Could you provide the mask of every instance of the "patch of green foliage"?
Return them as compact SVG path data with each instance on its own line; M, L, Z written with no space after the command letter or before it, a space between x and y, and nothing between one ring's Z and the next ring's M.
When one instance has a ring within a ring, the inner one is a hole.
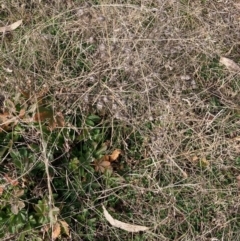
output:
M95 172L94 167L94 160L100 158L106 154L107 148L105 143L110 137L110 128L105 125L103 120L98 115L89 115L86 119L79 115L75 121L76 126L72 128L67 127L50 130L45 123L40 123L28 125L19 122L12 130L4 131L0 133L1 137L0 142L0 151L2 159L1 172L1 182L2 192L0 206L0 237L5 238L7 234L13 236L15 240L28 240L40 237L41 228L50 223L49 211L55 210L55 215L59 219L64 220L72 227L76 226L75 235L86 238L88 240L95 240L95 235L99 220L99 214L97 210L88 206L90 202L94 206L98 207L100 203L97 193L107 186L116 186L116 181L109 173L104 175ZM48 169L51 179L52 196L54 203L54 207L49 204L48 178L44 158L48 159Z

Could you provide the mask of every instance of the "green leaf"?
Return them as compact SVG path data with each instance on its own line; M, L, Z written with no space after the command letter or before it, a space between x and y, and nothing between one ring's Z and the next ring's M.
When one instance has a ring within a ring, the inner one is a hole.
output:
M94 123L98 123L101 119L99 116L95 115L91 115L87 117L87 119L93 121Z

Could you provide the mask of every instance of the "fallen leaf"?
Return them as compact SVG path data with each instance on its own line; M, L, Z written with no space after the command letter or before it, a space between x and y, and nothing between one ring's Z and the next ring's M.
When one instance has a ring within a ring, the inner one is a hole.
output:
M103 156L100 160L96 160L94 161L95 169L95 170L103 173L107 170L112 171L112 169L111 162L116 161L116 160L119 156L121 154L121 150L120 149L116 149L116 151L115 149L111 155L107 155Z
M196 163L196 162L198 159L198 157L196 155L192 157L192 162Z
M19 211L23 209L25 206L24 202L20 201L14 201L11 205L11 210L13 214L17 215Z
M14 30L22 24L22 20L19 20L17 21L12 24L8 25L4 27L0 27L0 32L4 33L5 32L13 31Z
M28 91L23 91L21 88L20 91L21 93L25 99L30 99L31 95L31 92L27 90Z
M48 120L48 126L51 131L55 129L57 127L63 127L65 126L65 122L63 114L60 112L59 111L55 117L53 111L53 110L49 108L41 107L38 110L38 112L36 112L33 118L34 121L39 122L43 122Z
M108 157L110 157L110 161L114 161L118 158L121 153L121 150L119 149L114 150L113 153Z
M57 127L63 127L65 126L65 122L63 114L60 112L59 111L55 117L50 119L49 124L49 128L50 130L54 130Z
M233 60L223 57L221 57L219 62L225 66L229 71L234 72L239 72L240 70L240 66L233 61Z
M18 116L21 120L25 115L26 113L26 110L25 109L21 109Z
M94 161L95 171L104 173L106 171L108 171L106 170L112 171L112 167L110 162L105 160L104 157L99 160L96 160Z
M122 222L113 218L108 212L104 206L102 205L104 215L108 222L113 226L124 230L129 232L133 232L146 231L150 228L147 227L138 225L134 225Z
M4 70L8 73L12 73L14 71L12 69L6 68L2 66L3 70Z
M60 112L58 112L55 118L57 123L57 126L60 127L64 127L65 126L65 122L63 114Z
M10 116L8 112L3 112L5 113L1 113L0 116L0 126L2 124L3 125L7 122L9 121Z
M6 173L4 176L4 177L7 182L13 186L16 186L20 183L16 180L14 180L10 178Z
M20 189L18 190L14 190L14 196L16 197L20 197L24 195L24 189Z
M0 132L4 131L3 130L7 131L11 129L12 127L12 123L13 125L13 126L17 124L18 123L17 118L14 117L10 115L11 114L7 111L2 112L4 113L0 113Z
M199 162L201 167L208 167L210 165L209 161L205 158L207 157L204 157L200 159Z
M49 121L48 126L51 132L52 131L57 127L57 124L55 120L53 119L55 118L51 118Z
M43 122L47 120L48 119L52 120L53 118L53 111L51 109L43 108L45 107L40 107L36 113L33 118L35 120L33 121L39 122Z
M63 233L67 235L68 237L70 235L69 228L69 226L67 222L59 220L59 222L63 231Z
M59 223L55 223L53 227L52 235L52 239L54 240L58 238L61 232L61 228Z
M110 156L108 155L106 155L102 157L102 160L109 162L111 161L110 158Z

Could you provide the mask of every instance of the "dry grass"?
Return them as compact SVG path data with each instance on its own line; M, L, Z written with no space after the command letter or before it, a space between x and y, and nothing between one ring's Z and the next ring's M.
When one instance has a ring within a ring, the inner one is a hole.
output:
M132 168L125 177L125 181L114 188L108 186L99 194L99 200L108 202L112 199L118 200L113 208L118 219L151 227L150 232L135 235L127 234L110 226L103 220L96 234L96 240L202 240L239 240L240 203L236 177L240 172L240 151L239 140L235 138L240 136L240 85L239 74L232 74L219 64L219 57L224 56L239 62L239 11L231 0L227 4L222 1L159 1L153 0L113 1L107 0L92 1L92 5L82 1L44 1L1 1L1 26L23 19L23 26L13 32L1 36L1 46L0 67L12 69L14 73L8 73L2 68L0 72L2 91L12 100L19 93L19 89L28 88L37 94L45 85L56 109L61 110L67 115L75 116L79 108L84 115L94 112L103 116L112 122L133 127L144 140L141 147L136 136L136 149L139 153L139 159L129 158L129 147L125 145L125 160ZM91 240L86 236L81 236L72 226L73 240ZM85 201L87 207L101 216L90 197ZM120 141L125 144L125 136L120 136ZM112 136L118 134L113 125Z

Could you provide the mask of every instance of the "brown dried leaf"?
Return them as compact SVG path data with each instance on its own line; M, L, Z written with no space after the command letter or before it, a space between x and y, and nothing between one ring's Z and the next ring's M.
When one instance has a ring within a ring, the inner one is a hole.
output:
M24 189L20 189L18 190L14 190L14 196L16 197L20 197L24 195Z
M134 225L122 222L113 218L108 212L104 206L102 206L105 218L106 218L109 223L113 226L124 230L129 232L133 232L146 231L150 228L147 227L138 225Z
M8 112L3 112L5 113L0 113L0 125L4 125L9 122L10 117L11 118Z
M110 161L114 161L118 158L121 153L121 150L119 149L117 149L113 151L112 155L108 156L110 157Z
M20 119L24 119L23 118L25 115L26 114L26 110L25 109L21 109L18 116Z
M191 160L192 162L197 163L195 162L199 159L198 158L195 154L195 156L193 156Z
M18 122L16 118L11 115L10 114L8 111L4 111L6 112L0 113L0 131L1 133L4 129L6 131L11 129L12 127L12 123L14 127Z
M51 131L52 131L57 127L57 123L53 118L49 120L49 122L48 126Z
M48 119L52 120L53 118L53 111L49 109L43 108L39 108L39 109L36 113L33 118L35 120L33 121L39 122L43 122Z
M52 234L52 239L54 240L58 238L61 232L61 228L59 223L55 223L57 224L54 224Z
M108 171L106 170L112 171L112 167L110 162L105 160L104 157L99 160L96 160L94 161L95 171L104 173L106 171Z
M67 224L65 221L63 221L59 220L59 224L60 222L64 235L65 233L68 237L70 235L69 228L68 222Z
M221 57L219 62L225 66L229 71L234 72L239 72L240 70L240 66L233 61L233 60L223 57Z
M29 99L31 96L31 92L27 90L28 91L22 91L24 90L20 89L21 93L23 96L24 97L26 98L24 99Z
M16 186L20 183L16 180L12 179L6 174L5 173L4 177L7 182L13 186Z
M111 160L110 161L110 156L108 155L106 155L101 158L104 162L105 161L110 162Z
M22 23L22 20L19 20L17 21L12 24L8 25L4 27L0 27L0 32L2 33L12 31L19 27Z
M60 127L64 127L65 126L65 122L63 114L60 112L58 112L55 118L57 123L57 126Z
M58 112L55 118L50 119L49 124L50 131L51 130L53 130L57 127L63 127L65 126L65 122L64 117L62 113Z
M13 214L17 215L19 211L23 209L25 206L24 202L20 201L14 201L11 205L11 210Z

